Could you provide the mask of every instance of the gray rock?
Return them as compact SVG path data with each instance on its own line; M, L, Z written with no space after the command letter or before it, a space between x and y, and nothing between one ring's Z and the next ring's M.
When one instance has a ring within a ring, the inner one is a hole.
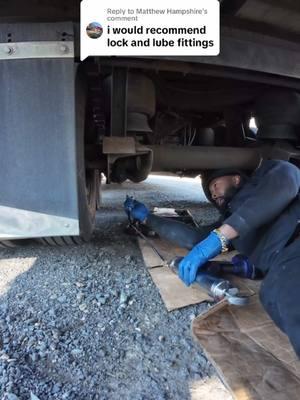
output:
M78 301L82 301L83 297L84 299L85 294L83 292L79 292L76 296L76 298Z
M87 305L86 303L82 303L79 305L79 309L82 311L86 311L88 306Z
M121 305L126 305L129 299L129 295L128 295L122 290L120 294L119 303Z
M77 348L76 348L72 350L71 349L71 353L73 356L77 356L82 354L82 350Z
M30 400L41 400L32 392L30 392Z
M57 301L61 303L65 303L67 300L67 299L66 295L62 295L61 297L60 295L57 299Z
M41 342L38 347L41 352L46 350L47 348L48 347L46 342Z
M33 352L30 356L30 358L33 363L37 362L39 357L38 354L39 353Z
M107 298L103 296L96 296L97 302L101 305L105 305L107 302Z
M79 281L75 283L77 288L82 288L86 286L87 285L83 282L79 282Z
M10 392L6 394L7 400L19 400L19 397L13 393L11 392Z
M61 385L59 384L55 384L52 389L52 393L54 394L59 393L61 389Z
M8 384L6 386L6 391L8 392L12 392L13 390L13 386L14 386L13 382L8 382Z

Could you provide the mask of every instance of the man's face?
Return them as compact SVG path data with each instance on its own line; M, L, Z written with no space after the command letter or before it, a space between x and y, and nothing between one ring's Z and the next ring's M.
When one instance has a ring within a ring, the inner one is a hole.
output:
M211 181L209 185L209 190L211 194L212 199L216 204L219 209L224 210L226 209L228 203L232 198L235 194L239 188L241 181L240 175L235 175L231 176L224 176L216 178Z

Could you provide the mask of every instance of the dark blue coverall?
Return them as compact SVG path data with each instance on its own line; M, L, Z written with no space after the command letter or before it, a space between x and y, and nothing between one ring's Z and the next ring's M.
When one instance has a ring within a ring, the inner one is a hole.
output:
M260 299L265 309L279 328L287 334L298 356L300 357L300 307L298 301L298 292L300 295L300 239L298 229L300 225L300 170L292 164L285 161L267 160L262 162L260 166L244 184L231 200L224 216L214 224L198 229L193 228L178 222L168 220L152 215L148 217L147 224L161 236L189 249L206 237L211 230L225 223L231 226L239 233L239 237L232 241L232 245L238 252L247 256L250 260L264 275L260 293Z

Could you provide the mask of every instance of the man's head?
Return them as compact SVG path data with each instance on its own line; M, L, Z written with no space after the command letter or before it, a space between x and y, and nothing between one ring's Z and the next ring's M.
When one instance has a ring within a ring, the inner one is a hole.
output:
M225 210L228 204L228 203L239 189L241 185L242 179L240 174L236 174L234 175L226 175L217 177L211 180L208 187L210 194L212 200L220 210Z
M244 184L248 180L248 175L243 171L237 169L229 168L224 168L226 169L221 169L203 173L202 178L202 186L207 198L218 208L221 213L225 213L227 209L228 204L233 197L237 192Z

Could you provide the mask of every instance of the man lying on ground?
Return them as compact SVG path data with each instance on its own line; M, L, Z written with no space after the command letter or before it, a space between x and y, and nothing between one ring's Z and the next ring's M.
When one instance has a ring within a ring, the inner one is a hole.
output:
M267 312L279 328L287 334L298 356L300 357L300 308L298 304L298 296L300 280L300 242L299 238L300 216L300 169L287 161L267 160L262 162L250 178L236 170L225 170L214 171L206 181L204 189L209 199L221 212L221 219L212 225L194 228L177 221L172 221L168 219L151 214L145 205L129 197L124 203L125 211L131 218L146 224L163 238L174 242L180 246L191 250L179 264L179 275L186 285L190 285L195 281L197 273L206 264L208 260L227 250L229 245L248 258L258 271L264 276L260 291L260 299Z

